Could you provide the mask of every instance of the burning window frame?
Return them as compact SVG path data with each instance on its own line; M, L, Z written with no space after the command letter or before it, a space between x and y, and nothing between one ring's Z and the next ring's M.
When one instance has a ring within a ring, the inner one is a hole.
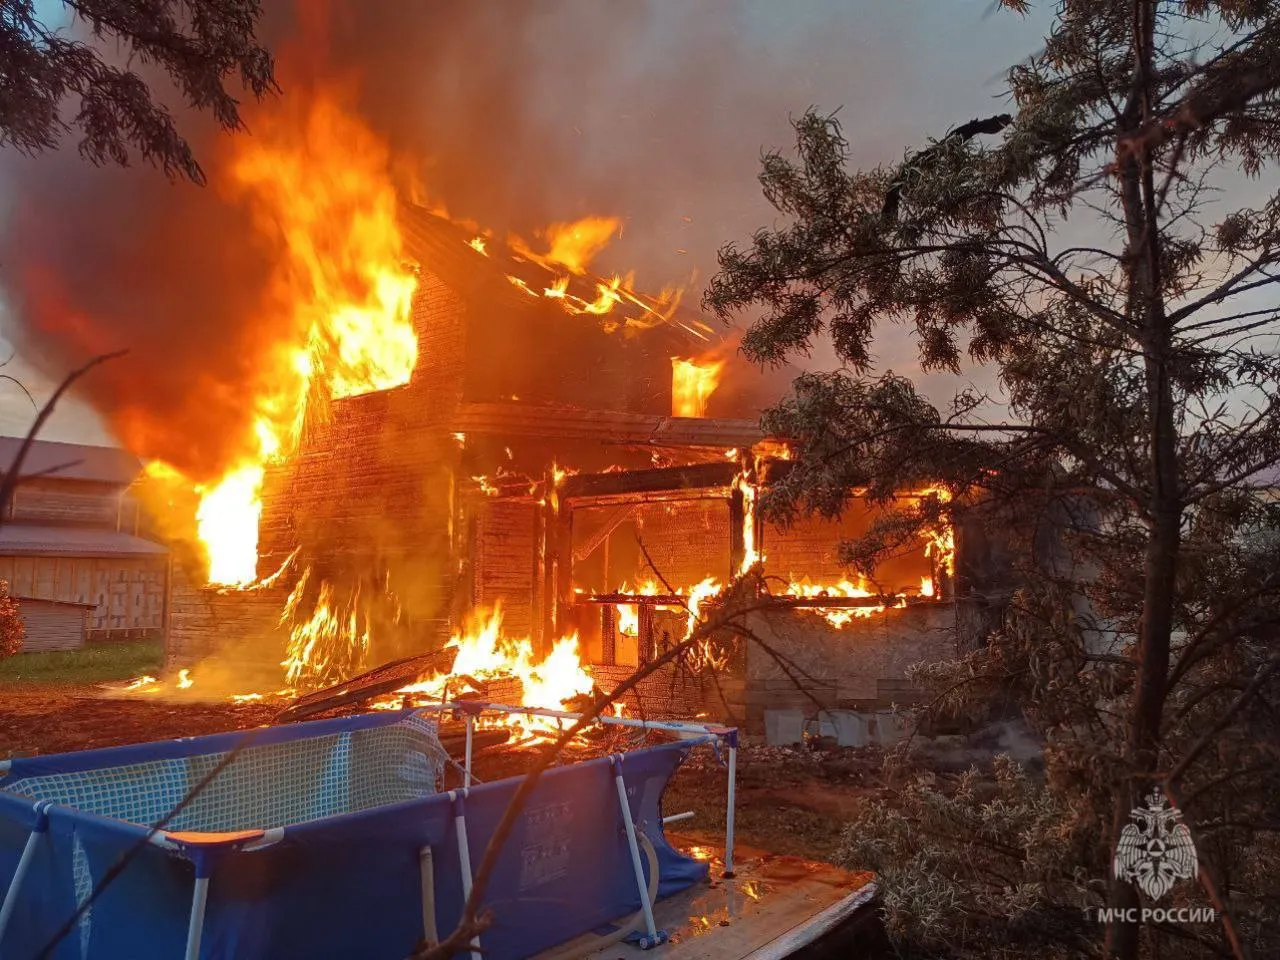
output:
M633 608L637 665L659 656L659 614L675 612L690 619L730 581L754 567L762 576L761 599L767 608L823 617L834 631L844 629L854 622L916 605L950 603L955 595L955 532L949 526L919 548L932 564L932 575L918 592L884 593L845 578L837 583L814 586L805 582L804 571L778 571L786 577L771 577L764 524L759 514L759 491L781 478L790 467L784 447L767 442L715 462L690 463L678 466L569 475L553 469L545 479L519 488L489 488L481 498L488 503L521 501L537 505L535 577L532 617L538 637L553 638L573 632L581 636L594 664L620 666L620 618L630 619ZM698 502L714 501L727 503L726 570L695 585L668 585L652 582L608 592L589 592L574 581L574 565L594 552L575 558L574 514L580 510ZM903 492L899 498L907 501L941 493L933 489ZM483 579L485 570L477 565L471 576ZM850 499L860 499L863 491L850 491Z

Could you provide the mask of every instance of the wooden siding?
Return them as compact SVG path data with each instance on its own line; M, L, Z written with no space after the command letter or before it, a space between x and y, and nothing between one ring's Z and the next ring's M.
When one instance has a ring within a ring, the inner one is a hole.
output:
M479 506L473 551L474 575L472 601L478 607L490 607L501 604L504 612L504 628L511 636L532 636L534 632L534 602L536 590L538 506L532 503L501 500L491 500Z
M161 631L163 627L167 559L62 558L40 557L0 557L0 578L9 583L11 595L41 600L90 605L86 629L93 631Z
M461 397L461 370L466 312L461 299L439 281L424 274L414 306L414 322L419 334L419 361L410 383L395 389L335 401L324 420L309 430L299 454L268 473L259 541L259 574L269 577L295 549L299 549L299 566L314 566L317 575L334 581L386 573L408 622L420 626L424 643L447 638L450 608L458 577L453 548L454 483L460 451L449 427Z
M9 518L17 523L45 523L82 525L116 529L121 505L122 488L105 484L47 478L21 482L10 505Z
M25 635L21 648L21 652L41 652L76 649L84 646L89 613L88 607L73 604L27 599L17 600L19 614L24 623Z
M226 590L195 585L182 566L175 564L174 570L170 620L166 643L166 665L192 667L209 656L226 653L228 662L241 666L254 666L278 680L283 674L280 664L286 650L287 635L279 626L279 618L288 590L266 589L246 591Z

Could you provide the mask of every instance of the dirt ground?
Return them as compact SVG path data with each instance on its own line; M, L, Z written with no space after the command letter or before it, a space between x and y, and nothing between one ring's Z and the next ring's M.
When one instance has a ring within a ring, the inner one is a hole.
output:
M88 749L250 728L271 723L282 705L267 703L190 703L138 698L106 698L92 685L0 683L0 759ZM736 831L743 844L816 860L831 860L835 855L844 823L877 787L878 756L872 751L802 751L747 744L740 750ZM695 817L679 823L679 833L697 842L713 843L724 835L726 771L706 750L697 751L673 778L663 804L667 815L693 810ZM476 755L476 772L483 780L518 774L528 765L532 752L497 746Z
M113 699L102 697L93 685L7 683L0 686L0 759L98 748L145 741L207 734L268 724L280 707L254 703L179 704L139 698Z

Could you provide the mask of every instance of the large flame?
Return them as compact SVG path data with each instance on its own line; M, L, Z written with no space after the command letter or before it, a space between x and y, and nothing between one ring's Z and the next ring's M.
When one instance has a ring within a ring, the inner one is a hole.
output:
M258 374L245 402L254 412L253 427L244 440L242 456L215 482L199 485L198 534L208 556L211 583L242 586L256 580L258 523L265 464L296 450L312 398L340 398L407 383L417 359L417 339L411 320L411 302L417 283L414 269L405 263L396 217L396 196L388 176L388 149L359 121L344 110L338 94L320 90L308 100L299 97L255 118L252 133L235 137L228 189L250 206L259 232L280 254L267 309L288 316L291 335L278 344L270 362Z
M290 632L285 661L281 664L285 669L285 680L290 687L334 681L356 673L365 666L371 640L371 615L358 586L341 595L332 583L326 580L319 581L316 597L309 613L303 610L303 601L313 573L308 566L302 573L284 606L280 619L281 625L288 626Z
M466 629L455 634L447 645L457 652L449 674L438 674L397 691L396 706L401 698L419 696L435 700L465 692L468 678L479 681L518 680L521 690L519 706L566 710L572 699L593 692L592 676L582 664L577 634L558 639L545 658L536 661L531 639L507 637L502 630L503 616L501 607L475 613ZM530 737L556 730L555 722L548 719L511 716L505 722Z
M713 359L707 360L672 358L672 415L680 417L705 418L708 400L718 387L725 361Z
M553 270L559 268L566 269L577 275L584 275L591 262L610 242L621 229L622 221L611 217L590 216L577 221L553 224L541 231L541 237L549 248L540 254L518 237L511 237L511 247L520 255Z

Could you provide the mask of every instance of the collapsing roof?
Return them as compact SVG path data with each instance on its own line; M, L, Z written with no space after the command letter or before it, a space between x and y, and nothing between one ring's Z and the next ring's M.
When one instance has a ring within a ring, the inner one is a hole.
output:
M127 486L137 478L142 469L142 461L127 451L119 448L39 440L34 440L21 466L21 478L46 477ZM9 472L23 443L23 438L0 436L0 462L5 473Z

